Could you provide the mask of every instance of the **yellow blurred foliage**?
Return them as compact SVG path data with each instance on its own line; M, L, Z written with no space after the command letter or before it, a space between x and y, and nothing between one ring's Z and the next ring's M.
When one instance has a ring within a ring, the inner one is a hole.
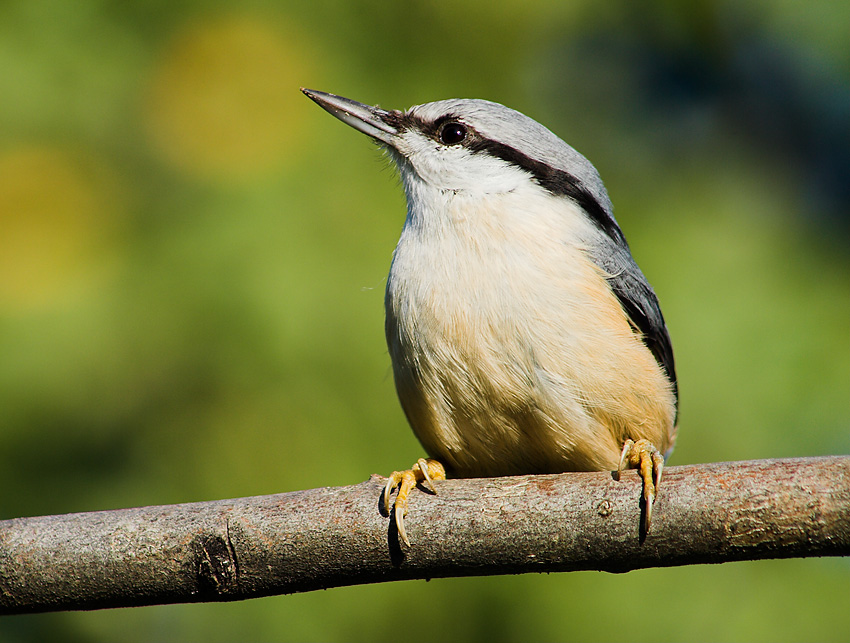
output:
M56 147L30 145L10 149L0 155L0 309L6 311L31 309L47 305L54 299L103 273L102 257L106 239L114 233L117 221L113 201L114 193L103 169L94 166L90 158L83 160L74 154Z
M276 25L248 16L231 16L187 24L167 49L154 71L146 106L146 119L154 147L174 168L201 178L239 182L271 168L278 163L292 157L301 140L298 125L308 105L298 90L306 74L300 47Z

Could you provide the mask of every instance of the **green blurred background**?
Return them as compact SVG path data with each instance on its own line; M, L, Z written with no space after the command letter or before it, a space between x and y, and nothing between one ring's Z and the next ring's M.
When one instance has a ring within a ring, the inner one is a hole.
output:
M546 124L591 159L603 175L636 258L660 295L676 350L682 398L680 439L671 464L850 453L850 46L850 4L842 0L656 1L474 0L424 3L316 0L309 3L5 0L0 12L0 518L225 498L354 483L410 464L422 453L396 402L383 335L383 288L392 250L403 220L404 197L388 164L366 139L330 117L298 92L301 85L398 108L447 97L482 97L508 104ZM638 571L623 575L585 573L440 580L348 588L228 604L188 605L15 617L0 620L2 641L223 641L236 640L383 641L404 635L452 641L601 640L847 641L850 636L850 562L812 559Z

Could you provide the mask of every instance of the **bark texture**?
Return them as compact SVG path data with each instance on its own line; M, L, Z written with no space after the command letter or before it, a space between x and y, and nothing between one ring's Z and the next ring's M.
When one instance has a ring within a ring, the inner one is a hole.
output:
M379 503L384 479L376 476L361 484L240 499L7 520L0 522L0 614L202 601L227 601L346 585L438 577L588 570L623 572L638 568L774 558L850 555L850 455L671 467L665 469L649 535L641 533L640 479L634 471L624 472L619 482L607 472L438 481L438 496L419 491L412 494L406 525L413 547L405 549Z

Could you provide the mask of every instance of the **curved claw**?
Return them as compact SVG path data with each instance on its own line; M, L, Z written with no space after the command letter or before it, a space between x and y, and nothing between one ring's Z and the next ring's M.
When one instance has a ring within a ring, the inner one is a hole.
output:
M420 480L432 493L437 494L436 490L429 472L430 463L438 464L442 474L442 479L445 479L445 473L441 465L437 461L420 458L414 466L413 471L419 470L422 474L422 480ZM435 467L435 473L437 470Z
M388 516L390 512L390 496L395 487L399 485L402 479L402 472L394 471L388 478L383 491L383 504L385 510Z
M404 524L404 517L407 512L407 502L405 497L404 507L400 507L397 502L394 510L395 522L399 538L409 547L411 546Z
M629 458L631 452L635 445L634 441L630 439L626 439L622 450L621 455L615 475L616 479L620 480L620 474L624 469L628 468Z
M664 462L663 456L649 440L641 439L636 442L628 438L624 443L616 476L619 480L619 473L627 467L638 468L643 482L643 497L645 502L644 533L648 534L651 526L652 510L657 494L657 489L660 484Z
M437 460L420 458L410 469L403 471L395 471L390 475L384 488L383 495L384 506L388 514L390 510L390 495L397 486L398 490L394 505L394 519L398 533L400 539L409 547L410 543L404 524L404 518L408 511L408 498L411 491L417 484L422 484L432 493L437 493L434 481L446 479L445 468Z

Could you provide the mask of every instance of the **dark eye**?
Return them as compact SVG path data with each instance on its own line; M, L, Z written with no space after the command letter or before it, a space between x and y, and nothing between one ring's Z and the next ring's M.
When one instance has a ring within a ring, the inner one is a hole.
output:
M439 132L439 138L442 143L446 145L455 145L460 143L467 137L467 127L462 123L454 121L450 121L441 126Z

